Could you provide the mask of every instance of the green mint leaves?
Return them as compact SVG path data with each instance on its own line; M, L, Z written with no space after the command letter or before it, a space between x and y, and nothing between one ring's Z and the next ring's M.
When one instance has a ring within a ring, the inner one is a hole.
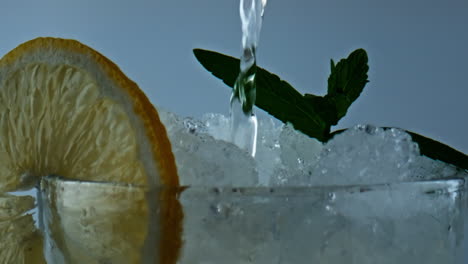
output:
M331 73L328 79L328 93L323 98L332 108L330 111L334 118L327 119L330 125L336 125L341 118L345 116L347 110L350 106L359 96L368 81L368 77L367 73L369 69L368 63L368 59L366 51L362 49L358 49L350 54L348 58L342 60L335 66L334 61L331 59ZM307 93L305 97L310 97Z
M289 122L298 130L323 142L329 139L331 126L336 125L341 118L345 115L352 102L357 99L367 82L368 62L366 51L362 49L358 49L350 54L348 58L342 60L336 64L331 60L331 72L328 82L328 94L322 97L309 94L302 95L288 83L277 76L259 67L257 69L256 84L257 88L256 105L285 123ZM194 53L199 62L210 72L232 88L239 72L239 60L216 52L199 49L195 49Z
M327 141L342 130L330 133L331 126L336 125L345 114L350 106L359 96L368 81L368 59L366 51L362 49L356 49L345 59L340 60L336 65L331 59L331 73L328 79L328 88L326 96L318 96L310 94L302 95L289 84L275 75L259 67L257 68L256 85L257 93L255 105L282 121L291 123L296 129L323 142ZM211 51L195 49L194 53L199 62L210 72L232 88L234 85L239 72L239 59ZM455 165L468 171L468 156L448 146L410 131L406 131L411 135L413 140L418 143L421 153L431 158Z

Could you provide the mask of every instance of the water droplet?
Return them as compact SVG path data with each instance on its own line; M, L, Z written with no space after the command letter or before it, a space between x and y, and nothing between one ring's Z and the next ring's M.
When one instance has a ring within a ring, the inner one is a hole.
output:
M230 209L229 205L224 204L220 203L216 203L218 204L211 205L210 208L212 212L216 215L220 217L225 217L225 218L229 217L230 213Z

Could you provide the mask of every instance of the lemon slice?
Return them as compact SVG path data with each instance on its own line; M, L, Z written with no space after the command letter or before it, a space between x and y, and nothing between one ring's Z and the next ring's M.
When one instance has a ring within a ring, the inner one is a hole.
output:
M28 189L37 184L41 177L53 174L67 178L97 182L108 182L123 183L151 188L158 186L178 187L179 183L174 159L166 132L156 110L136 84L127 78L115 64L94 50L76 41L52 38L38 38L20 45L2 58L0 64L0 194L21 189ZM161 218L155 222L146 225L159 224L158 238L148 238L146 233L134 236L141 238L131 242L143 245L148 240L155 239L158 243L158 256L160 263L175 263L179 251L182 213L176 197L154 197L154 201L165 201L158 205ZM42 246L36 230L32 229L28 214L18 214L0 219L0 233L12 229L11 237L18 236L10 243L18 256L13 262L3 258L8 247L1 243L0 256L1 263L36 263L24 261L25 257L42 251L36 249ZM143 219L149 219L148 202L133 214L140 214ZM125 232L125 222L121 222L122 229L113 232ZM0 207L0 215L9 213ZM20 228L31 232L16 233ZM117 204L124 200L117 198L113 202ZM76 200L87 198L77 195ZM16 206L22 207L21 203L17 201Z
M33 220L31 215L23 215L23 213L33 208L34 206L34 199L29 196L24 196L20 197L7 194L2 194L0 197L0 257L1 263L44 263L42 256L42 240L38 230L35 229Z

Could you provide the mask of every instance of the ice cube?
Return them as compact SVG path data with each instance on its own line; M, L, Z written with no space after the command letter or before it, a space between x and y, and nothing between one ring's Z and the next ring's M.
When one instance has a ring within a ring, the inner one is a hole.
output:
M190 118L182 118L170 113L162 112L162 119L167 128L172 142L182 184L186 185L237 186L284 186L306 186L376 184L453 177L460 171L456 167L421 155L417 143L413 142L411 136L404 131L396 128L385 129L368 125L358 125L338 134L324 145L294 129L292 125L278 125L271 119L260 119L257 146L257 153L254 159L246 152L228 141L232 138L228 118L219 114L206 114L201 121Z
M412 176L410 168L420 154L418 145L412 141L411 136L402 130L394 128L388 129L380 128L369 125L358 125L337 135L325 145L324 149L320 155L318 163L314 168L308 182L311 185L343 185L387 183L410 180Z
M268 118L266 119L260 119L258 125L257 150L254 158L257 172L258 172L259 184L264 186L268 185L270 178L274 173L275 169L281 165L279 136L281 132L281 126L274 123L273 119ZM207 114L203 116L203 121L207 128L207 132L216 139L227 141L231 140L231 134L229 118L220 114Z
M274 175L275 171L278 167L282 166L281 159L281 146L279 141L279 137L281 132L281 125L276 125L272 119L260 119L258 129L257 148L257 152L255 158L258 174L259 172L259 183L264 186L268 185L270 181L271 176Z
M223 140L229 142L231 137L230 123L229 118L221 114L210 113L206 114L202 117L202 121L205 125L207 130L208 135L209 134L214 138L219 140Z
M323 145L315 139L309 137L294 129L292 125L285 125L276 123L273 119L269 118L259 119L258 127L257 150L255 157L256 170L259 176L259 185L265 186L272 185L280 185L284 181L288 181L290 175L301 177L315 165L318 155ZM215 138L222 140L229 141L231 138L230 134L229 119L223 115L217 114L208 114L204 116L203 121L207 128L207 132Z
M314 158L313 152L307 153L308 148L313 150L314 146L307 146L307 138L298 139L296 144L287 141L281 145L292 150L285 150L282 160L287 166L287 170L283 170L277 173L276 177L281 185L344 185L386 183L411 180L415 176L412 169L416 160L420 155L418 145L411 140L411 136L402 130L394 128L388 129L380 128L368 125L359 125L338 134L325 145L317 159ZM298 160L295 167L289 153L293 151L299 153L308 158Z
M455 178L459 177L462 173L462 169L456 167L456 166L438 160L434 160L428 157L422 155L415 157L415 162L412 163L410 167L411 178L415 180L425 180L434 179L451 178Z
M258 175L255 169L255 164L253 159L247 152L228 142L214 138L207 133L211 128L204 125L203 122L190 118L183 119L169 112L160 111L161 120L165 124L172 146L180 179L181 185L202 186L256 186L258 182Z
M413 142L411 136L403 130L395 128L384 129L368 125L358 125L337 135L327 143L310 175L306 174L307 179L292 177L290 183L299 184L298 179L309 185L347 185L387 183L452 177L460 171L454 166L420 155L418 144Z
M316 165L319 154L323 148L323 144L317 140L306 135L294 129L292 125L288 124L283 126L279 139L279 143L281 147L281 166L278 166L271 177L270 185L274 185L295 184L302 185L310 179L312 168Z

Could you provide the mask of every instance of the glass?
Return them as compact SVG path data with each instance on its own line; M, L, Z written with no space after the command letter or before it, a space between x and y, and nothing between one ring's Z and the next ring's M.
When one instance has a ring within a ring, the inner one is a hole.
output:
M466 174L461 173L459 178L374 185L313 187L268 187L234 188L190 187L172 191L173 195L178 197L184 213L182 240L183 242L178 263L230 264L249 263L276 263L381 264L408 263L465 264L468 251L466 218L467 214ZM40 222L44 231L48 263L99 263L132 263L137 260L141 263L157 263L157 240L145 238L143 234L150 233L153 238L158 236L157 221L158 209L148 209L144 202L148 193L161 192L162 188L149 192L142 188L103 183L78 182L48 177L42 181L40 193ZM156 221L151 225L146 224L147 218Z
M38 193L39 219L39 228L44 232L44 250L47 263L55 263L59 264L72 263L145 263L144 258L150 254L144 251L152 251L147 247L146 234L153 233L148 224L150 216L147 201L148 192L143 188L117 184L68 180L55 177L45 177L41 181Z

